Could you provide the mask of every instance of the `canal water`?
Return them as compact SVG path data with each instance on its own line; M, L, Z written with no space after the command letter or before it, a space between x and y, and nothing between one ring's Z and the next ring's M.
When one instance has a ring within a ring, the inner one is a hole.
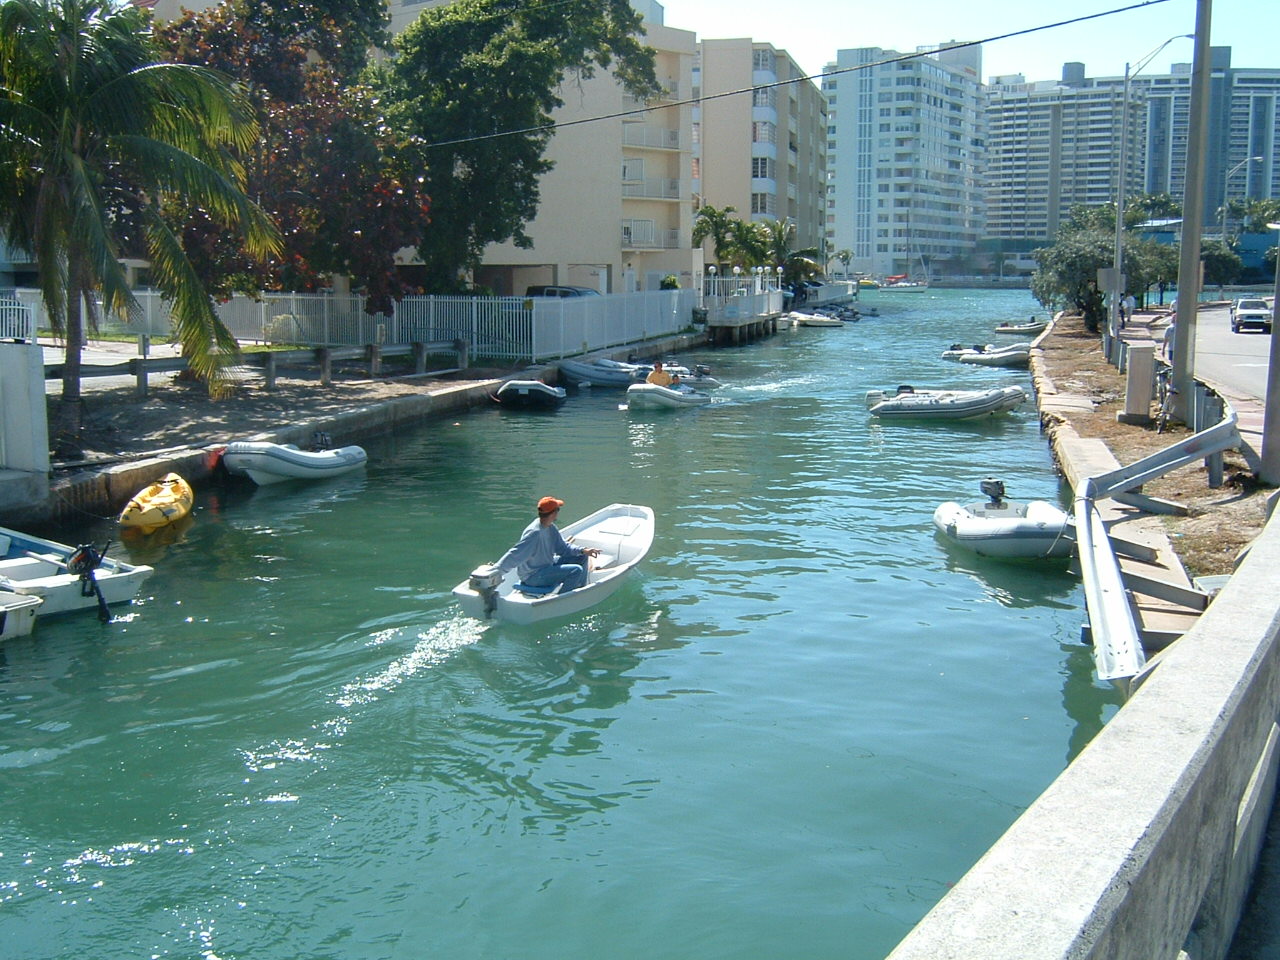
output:
M978 499L977 480L999 475L1016 498L1059 498L1062 492L1032 408L980 425L881 424L868 417L862 397L870 387L1028 383L1027 373L965 366L938 357L951 342L986 343L997 321L1024 320L1037 309L1025 291L868 294L882 315L842 329L789 329L756 345L690 354L726 382L711 406L678 412L626 413L616 391L583 391L550 416L484 408L370 444L368 473L320 484L202 489L190 527L126 545L131 557L156 566L139 602L102 627L91 614L39 623L34 636L0 646L0 956L36 960L92 957L309 958L838 958L881 959L1064 767L1119 706L1078 639L1084 609L1078 581L1060 564L986 562L946 546L929 521L939 501ZM464 618L449 589L515 540L544 493L564 498L566 522L613 501L650 504L659 518L652 554L614 597L578 618L520 628ZM113 535L103 522L66 538Z

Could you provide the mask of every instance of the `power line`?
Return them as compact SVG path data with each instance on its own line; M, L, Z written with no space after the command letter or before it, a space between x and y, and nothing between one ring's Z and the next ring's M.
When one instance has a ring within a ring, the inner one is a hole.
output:
M1165 3L1170 0L1143 0L1122 7L971 41L952 43L934 50L905 54L844 68L835 69L814 75L807 75L729 91L585 118L421 144L426 149L492 140L531 133L550 132L579 125L646 114L652 111L687 105L697 105L708 101L747 94L806 81L816 82L825 77L835 76L932 55L943 49L950 50L961 49L1037 33Z

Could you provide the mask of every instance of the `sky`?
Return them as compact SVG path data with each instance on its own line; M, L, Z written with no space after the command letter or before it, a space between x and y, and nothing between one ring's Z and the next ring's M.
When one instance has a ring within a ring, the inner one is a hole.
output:
M980 40L1142 4L1136 8L1087 21L983 44L982 79L1019 72L1029 81L1059 79L1063 62L1084 62L1086 77L1123 76L1127 62L1132 70L1170 36L1195 33L1197 0L1028 0L972 3L965 0L902 0L896 4L875 0L807 0L792 7L774 0L660 0L665 10L665 26L697 32L699 39L747 37L785 49L808 74L817 74L834 59L837 48L878 47L905 52L950 41ZM1231 46L1233 67L1280 68L1280 0L1211 0L1210 35L1213 46ZM1193 40L1176 39L1152 59L1141 73L1169 73L1171 63L1193 61Z

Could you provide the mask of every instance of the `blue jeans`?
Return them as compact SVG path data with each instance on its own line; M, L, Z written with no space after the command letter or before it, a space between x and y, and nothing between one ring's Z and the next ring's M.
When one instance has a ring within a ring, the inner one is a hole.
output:
M546 566L534 571L522 578L522 582L530 586L552 586L563 584L561 592L567 592L582 587L587 583L588 575L585 554L572 559L580 559L581 563L561 563Z

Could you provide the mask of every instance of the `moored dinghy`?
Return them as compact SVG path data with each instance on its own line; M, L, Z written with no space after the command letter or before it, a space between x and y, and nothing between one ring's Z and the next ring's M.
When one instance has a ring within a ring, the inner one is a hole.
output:
M44 599L39 611L40 618L97 606L101 618L106 620L105 605L131 601L153 570L151 566L130 564L105 555L106 547L101 551L91 545L74 547L5 528L0 528L0 590Z
M919 390L909 385L901 385L893 395L877 389L868 391L865 398L866 405L872 414L883 419L966 420L1007 412L1015 409L1027 400L1027 394L1022 387L1014 385L984 390Z
M266 441L235 441L227 445L221 460L231 474L248 476L260 486L296 479L314 480L340 476L364 467L367 462L367 455L363 448L354 445L333 449L305 451L292 444L284 445Z
M513 569L500 579L493 565L485 564L477 568L451 591L465 614L478 619L493 618L523 624L574 614L593 606L614 593L628 574L647 554L652 544L655 523L652 509L646 506L614 503L562 528L561 534L577 548L596 548L601 552L592 561L586 585L569 591L527 588L517 582L517 572Z
M1007 323L999 325L994 329L998 333L1033 335L1042 332L1048 327L1049 320L1038 321L1032 318L1027 323Z
M38 610L43 602L42 597L17 594L9 591L0 590L0 640L29 635L34 626Z
M1056 558L1069 556L1074 547L1070 516L1054 504L1040 500L1023 503L1004 500L1005 488L1003 481L989 478L981 481L980 488L990 499L963 505L952 501L944 502L934 511L933 522L939 532L955 543L984 556L1003 558Z
M564 388L550 385L540 380L509 380L503 383L493 395L495 400L505 407L525 409L555 409L566 401L567 394Z

